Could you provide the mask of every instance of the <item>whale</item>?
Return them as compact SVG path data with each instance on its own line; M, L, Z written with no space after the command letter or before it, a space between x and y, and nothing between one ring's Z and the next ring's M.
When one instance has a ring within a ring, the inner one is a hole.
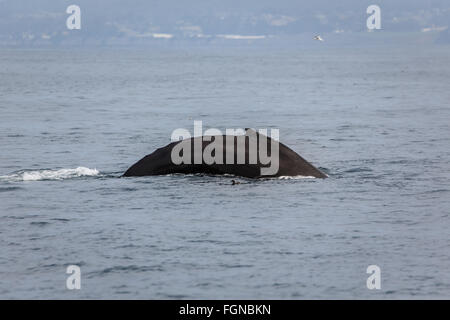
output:
M282 143L263 134L247 128L244 135L218 135L194 137L172 142L165 146L158 149L142 158L126 170L122 177L136 177L175 174L231 175L241 177L257 179L261 178L288 177L298 176L320 178L327 178L326 174L307 161L294 151Z

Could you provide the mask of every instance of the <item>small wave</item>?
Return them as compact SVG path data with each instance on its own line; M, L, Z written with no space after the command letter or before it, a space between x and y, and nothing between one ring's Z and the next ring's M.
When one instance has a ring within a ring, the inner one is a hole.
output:
M4 188L0 188L0 192L5 192L14 191L22 189L21 187L6 187Z
M346 173L353 173L368 172L372 172L373 170L369 168L363 167L355 167L357 168L353 168L343 171Z
M99 171L96 169L92 169L84 167L76 167L78 168L70 169L44 170L26 171L19 171L19 172L4 176L0 176L0 180L8 181L12 182L17 181L29 181L52 180L60 180L80 177L87 176L95 176L99 175Z
M298 175L296 176L282 176L278 177L278 179L285 180L290 180L307 179L314 179L317 177L311 176L306 176Z

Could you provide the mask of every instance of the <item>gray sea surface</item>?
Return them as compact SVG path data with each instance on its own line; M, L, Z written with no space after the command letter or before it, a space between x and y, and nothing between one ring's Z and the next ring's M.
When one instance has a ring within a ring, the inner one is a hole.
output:
M243 48L220 50L88 49L0 49L0 298L63 299L218 299L327 299L450 298L450 47L329 48L325 45L316 48L257 51ZM231 186L232 177L181 175L134 178L119 178L124 171L143 156L170 142L172 130L183 127L193 132L193 120L202 120L204 128L279 128L281 141L328 174L328 179L278 179L252 180L237 178L242 184ZM78 265L81 269L81 290L66 289L67 265ZM381 290L369 290L366 285L368 265L378 265L381 270Z

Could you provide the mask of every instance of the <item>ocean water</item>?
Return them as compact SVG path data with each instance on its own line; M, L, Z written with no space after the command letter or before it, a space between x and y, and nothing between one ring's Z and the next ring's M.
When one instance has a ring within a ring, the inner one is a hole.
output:
M0 50L0 298L65 299L169 299L253 298L257 299L350 298L384 299L395 298L450 298L450 47L332 49L325 44L318 48L275 50L226 49L122 50L108 49L76 50ZM253 181L239 178L240 185L231 185L231 177L177 175L135 178L118 178L126 169L143 156L168 143L173 129L186 128L192 132L194 120L202 120L204 128L279 128L281 141L328 174L328 179L273 179ZM67 265L78 265L81 269L81 290L66 289ZM378 265L381 270L381 290L369 290L366 285L368 265Z

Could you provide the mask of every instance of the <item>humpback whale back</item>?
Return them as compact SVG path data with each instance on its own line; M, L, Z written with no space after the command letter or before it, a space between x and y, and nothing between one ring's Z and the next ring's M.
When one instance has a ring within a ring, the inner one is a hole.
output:
M319 178L327 178L325 174L308 162L295 152L283 144L247 128L245 136L228 136L230 135L196 137L171 143L146 156L133 165L124 173L124 177L137 176L162 175L175 173L190 174L199 173L219 175L228 174L251 178L290 176L309 176ZM270 159L275 160L271 152L276 150L273 146L278 147L278 170L265 174L261 174L262 170L268 170L272 164L262 160L260 151L265 151ZM215 142L217 148L211 151L207 149L213 157L223 159L212 163L204 158L205 148L211 149L210 144ZM182 157L187 161L177 164L173 162L173 153ZM267 149L263 150L265 144L259 140L264 137L267 141ZM256 144L252 144L251 136L256 138ZM214 153L223 151L222 158ZM257 157L252 150L252 146L256 148ZM190 150L190 155L183 153ZM184 143L184 149L182 147L181 143Z

